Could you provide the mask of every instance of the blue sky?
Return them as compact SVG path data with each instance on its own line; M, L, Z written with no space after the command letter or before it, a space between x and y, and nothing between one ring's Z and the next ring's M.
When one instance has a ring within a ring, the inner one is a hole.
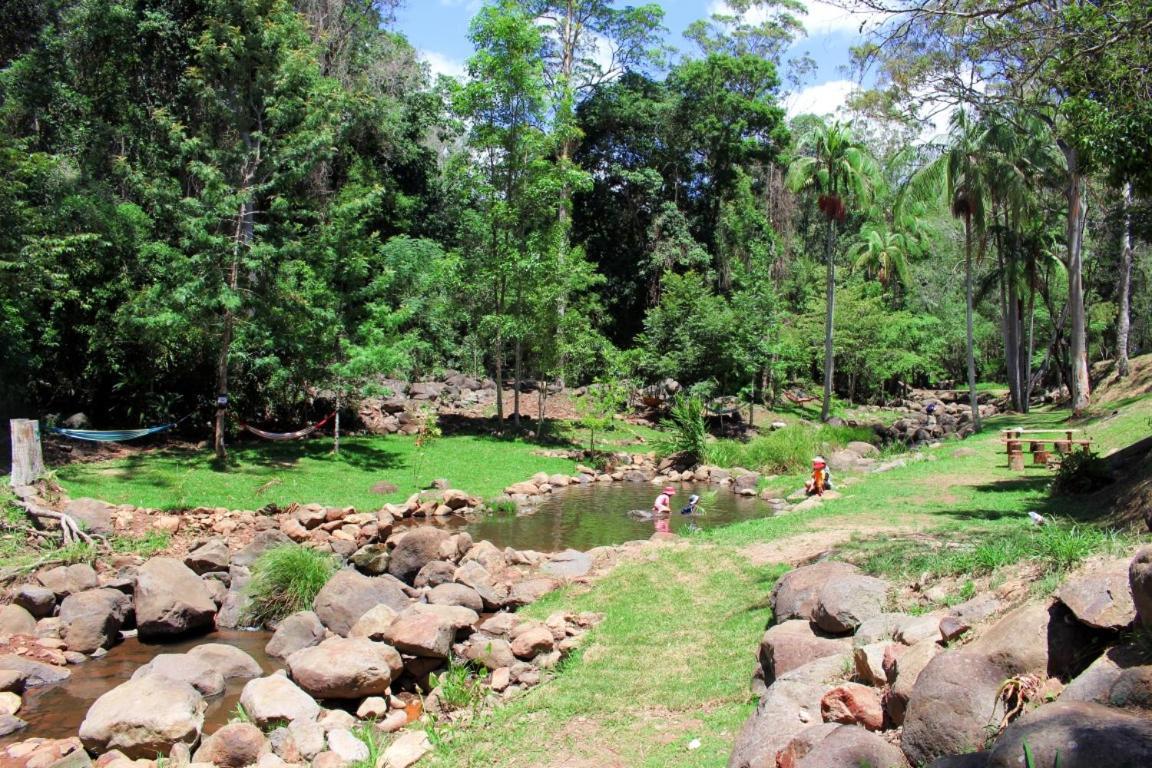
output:
M848 48L860 40L858 29L862 21L872 22L874 17L863 17L815 0L804 0L809 10L805 23L808 30L808 37L798 42L786 57L807 52L818 64L820 70L797 92L789 95L786 104L790 113L813 112L820 114L834 113L853 86L849 75L842 70L848 64ZM464 64L472 51L467 35L470 20L481 5L480 0L409 0L397 15L397 27L414 45L436 73L459 75L464 72ZM656 0L664 9L669 44L684 49L689 46L681 34L691 22L722 9L722 0ZM624 0L621 4L638 4L649 0Z

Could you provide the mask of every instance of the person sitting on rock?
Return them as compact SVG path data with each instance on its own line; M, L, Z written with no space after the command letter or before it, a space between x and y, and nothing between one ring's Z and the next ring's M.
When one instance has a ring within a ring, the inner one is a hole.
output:
M832 487L830 475L825 459L821 456L815 456L812 463L813 468L811 477L805 484L805 491L808 496L817 495L822 496L825 490L830 490Z

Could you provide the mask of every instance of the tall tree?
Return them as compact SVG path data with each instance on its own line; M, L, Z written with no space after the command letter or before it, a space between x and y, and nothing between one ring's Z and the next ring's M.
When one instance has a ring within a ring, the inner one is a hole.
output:
M850 205L868 197L877 174L876 164L865 147L855 139L849 126L835 121L830 124L819 121L812 124L807 132L800 137L797 148L800 155L794 159L789 169L790 186L797 191L810 186L817 194L816 202L825 219L825 236L824 255L826 271L825 281L824 390L821 418L825 421L829 420L834 379L835 267L837 227L845 221Z

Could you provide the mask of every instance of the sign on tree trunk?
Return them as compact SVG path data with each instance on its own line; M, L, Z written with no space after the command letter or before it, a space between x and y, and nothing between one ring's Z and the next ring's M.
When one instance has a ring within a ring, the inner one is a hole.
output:
M38 420L12 419L10 423L12 458L11 485L15 487L32 484L44 474L44 468Z

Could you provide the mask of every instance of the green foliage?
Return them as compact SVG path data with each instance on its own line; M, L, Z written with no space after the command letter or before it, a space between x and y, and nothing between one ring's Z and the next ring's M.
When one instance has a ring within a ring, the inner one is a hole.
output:
M429 674L429 686L433 689L438 689L441 702L450 709L466 709L477 705L484 696L484 689L469 665L453 658L449 659L448 666L439 674L433 673Z
M315 597L335 571L335 563L331 555L297 545L286 545L266 551L252 565L252 580L247 588L245 614L247 619L258 625L265 625L299 611L310 609Z
M768 473L786 473L803 472L810 464L813 456L830 453L852 441L859 440L867 442L872 436L871 430L864 428L821 426L795 424L759 436L746 443L734 440L718 440L708 444L705 456L707 463L723 467L740 467Z
M118 536L112 538L109 543L114 552L138 554L143 557L151 557L165 550L171 542L171 535L167 532L152 530L137 538Z
M491 500L485 502L485 506L490 513L500 515L510 515L515 514L518 510L518 506L515 501L509 498L499 498Z
M1062 457L1052 484L1052 493L1058 495L1070 495L1091 493L1113 482L1111 472L1106 461L1094 452L1077 450L1066 454Z
M696 463L704 459L707 454L707 441L708 437L704 402L699 396L678 394L673 400L669 413L671 423L666 434L653 441L653 448L659 456L681 455L690 463Z

